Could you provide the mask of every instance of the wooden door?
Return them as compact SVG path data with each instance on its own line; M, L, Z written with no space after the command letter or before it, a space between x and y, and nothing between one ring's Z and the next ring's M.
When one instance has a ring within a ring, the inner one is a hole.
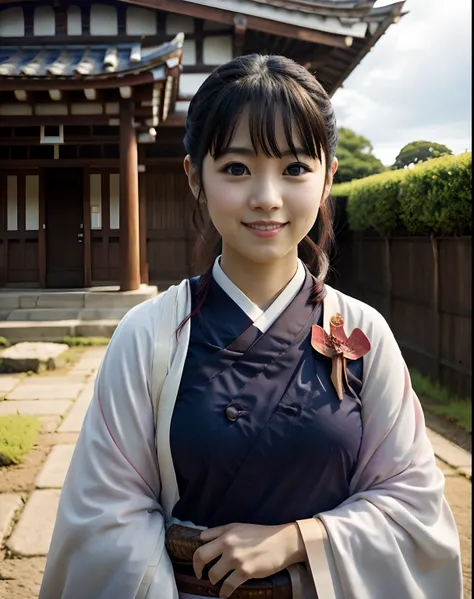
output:
M57 168L44 170L45 221L46 227L46 286L50 288L79 288L84 286L84 247L83 210L84 192L83 169L77 168Z
M179 281L192 274L191 256L193 243L195 235L192 223L192 211L195 202L190 193L187 179L179 163L176 168L164 172L161 168L147 168L146 179L147 213L146 217L147 229L147 254L150 274L149 275L150 282L163 286Z

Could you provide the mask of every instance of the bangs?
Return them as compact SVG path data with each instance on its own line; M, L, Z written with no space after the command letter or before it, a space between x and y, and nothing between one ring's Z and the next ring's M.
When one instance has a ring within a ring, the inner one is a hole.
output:
M219 159L231 144L237 127L244 111L248 111L249 120L248 124L251 143L256 154L263 152L266 156L281 158L284 151L289 149L296 158L298 149L322 163L322 148L327 148L327 136L324 120L317 107L308 94L300 85L290 78L278 78L266 74L257 78L245 78L226 86L215 100L213 119L208 119L208 125L202 139L204 154L210 153L214 160ZM281 115L287 147L280 147L276 138L276 119Z

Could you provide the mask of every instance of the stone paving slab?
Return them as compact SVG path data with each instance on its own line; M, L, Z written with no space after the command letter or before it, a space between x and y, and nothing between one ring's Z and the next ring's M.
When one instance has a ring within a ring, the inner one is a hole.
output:
M4 401L0 401L0 416L9 415L18 413L24 415L36 415L40 416L49 415L64 415L70 407L72 402L65 400L43 400L21 401Z
M7 400L55 400L76 399L83 387L83 383L77 383L71 384L64 382L61 384L57 383L52 385L42 384L37 385L33 384L28 384L24 385L21 383L11 392L6 397Z
M43 556L47 555L51 541L55 521L59 502L60 490L35 490L30 497L11 536L7 542L7 546L14 555L24 557Z
M65 419L61 424L58 430L59 433L68 432L75 432L79 433L82 427L83 421L93 395L94 389L94 385L88 385L82 392L69 413Z
M54 416L40 416L39 419L42 424L42 433L52 433L56 431L62 420L62 417L58 415Z
M61 489L75 448L75 444L64 444L62 445L57 445L53 447L35 482L36 488L49 489Z
M16 511L22 507L23 503L20 495L8 493L6 494L0 494L0 545L10 528L11 523Z
M5 394L12 390L19 382L21 380L17 377L9 375L0 375L0 396Z
M467 466L469 467L460 467L456 470L471 480L472 478L472 470L471 466Z
M82 375L72 375L69 371L67 374L59 375L47 374L27 376L22 379L21 383L22 387L33 386L38 386L42 387L46 386L71 385L78 385L85 384L88 376Z
M471 477L472 462L472 455L467 451L456 445L431 429L427 429L427 433L434 450L436 456L465 476L469 478Z

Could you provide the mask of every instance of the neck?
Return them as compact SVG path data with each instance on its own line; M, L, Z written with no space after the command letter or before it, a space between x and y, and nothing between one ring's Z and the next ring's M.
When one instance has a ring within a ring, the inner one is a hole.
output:
M298 265L296 249L280 260L269 263L257 263L240 256L236 256L231 249L227 249L224 245L220 264L223 271L236 286L254 303L263 310L267 308L288 284L296 273Z

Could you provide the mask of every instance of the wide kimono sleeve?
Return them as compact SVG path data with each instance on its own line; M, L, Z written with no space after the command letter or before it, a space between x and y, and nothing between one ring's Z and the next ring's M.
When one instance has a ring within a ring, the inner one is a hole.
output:
M57 517L39 599L135 599L177 599L178 595L170 561L164 546L165 525L160 504L160 478L157 462L153 412L150 394L150 385L156 327L156 299L144 303L131 310L120 323L111 340L96 380L94 392L62 490Z
M352 481L350 498L335 509L298 522L307 552L308 563L319 599L459 599L463 597L459 538L453 516L444 497L444 477L436 465L434 453L427 436L422 408L412 388L408 370L389 326L378 312L339 293L339 312L344 318L348 334L356 327L362 328L371 341L372 349L364 358L364 383L362 393L363 438L357 469Z

